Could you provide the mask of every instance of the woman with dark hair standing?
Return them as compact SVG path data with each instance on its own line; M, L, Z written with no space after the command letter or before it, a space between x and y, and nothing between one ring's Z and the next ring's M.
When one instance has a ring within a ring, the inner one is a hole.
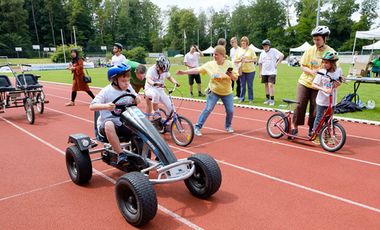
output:
M73 75L72 90L71 97L71 101L65 104L67 106L74 106L75 104L75 100L77 95L77 91L85 91L93 100L95 97L89 87L87 83L85 83L83 79L84 75L84 70L83 72L84 64L83 59L81 58L77 49L73 49L72 48L71 53L72 60L68 68L68 69L72 71Z

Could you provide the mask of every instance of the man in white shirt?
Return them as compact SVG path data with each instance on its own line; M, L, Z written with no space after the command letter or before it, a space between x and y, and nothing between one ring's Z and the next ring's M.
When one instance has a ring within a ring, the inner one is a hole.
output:
M122 44L118 43L114 43L113 50L113 54L111 61L112 66L118 66L122 64L122 63L126 63L127 61L126 57L122 54L121 53L123 48Z
M274 98L274 87L276 79L277 71L277 67L279 63L283 60L284 56L281 52L274 48L271 48L271 42L267 39L262 42L262 44L264 51L260 53L259 64L259 75L262 80L261 82L265 84L266 99L264 104L268 104L273 107L275 103Z
M235 60L234 60L236 52L241 48L238 46L237 39L236 37L232 37L230 41L230 43L232 47L230 50L230 56L231 60L235 65L235 70L238 70L238 64L235 64ZM240 95L240 81L239 77L236 81L236 97L235 95L234 99L239 99ZM232 81L232 90L234 90L235 81Z
M185 55L184 60L184 65L188 67L188 69L190 69L195 68L199 66L199 57L204 55L202 53L196 45L192 45L190 48L190 51ZM191 75L188 75L189 79L189 84L190 94L192 98L193 96L193 88L194 80L196 81L197 85L198 92L198 96L201 97L205 96L201 91L201 79L200 74L195 74Z

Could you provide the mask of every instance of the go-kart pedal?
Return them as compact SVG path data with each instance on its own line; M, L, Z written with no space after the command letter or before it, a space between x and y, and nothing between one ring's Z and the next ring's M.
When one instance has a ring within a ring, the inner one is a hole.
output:
M124 150L124 152L118 155L115 154L111 156L110 163L112 165L116 167L121 167L126 164L132 166L134 166L138 168L145 168L147 165L144 159L140 156L131 152Z

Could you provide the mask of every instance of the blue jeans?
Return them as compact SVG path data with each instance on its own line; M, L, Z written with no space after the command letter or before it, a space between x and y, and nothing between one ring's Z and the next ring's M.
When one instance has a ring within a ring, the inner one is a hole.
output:
M315 131L315 130L319 124L319 123L321 120L325 112L328 107L327 106L323 106L317 105L317 110L316 115L313 126L313 131Z
M245 73L244 71L240 77L239 75L240 81L241 92L240 95L240 101L244 101L246 92L246 86L248 83L248 97L249 101L252 101L254 99L253 94L253 82L254 80L255 72Z
M209 115L213 110L215 106L219 99L221 99L224 105L226 113L225 128L227 128L231 126L232 122L234 106L233 105L233 97L234 97L233 93L230 94L225 96L221 96L211 92L211 93L207 95L206 103L206 107L202 112L199 117L195 127L201 129L207 119Z

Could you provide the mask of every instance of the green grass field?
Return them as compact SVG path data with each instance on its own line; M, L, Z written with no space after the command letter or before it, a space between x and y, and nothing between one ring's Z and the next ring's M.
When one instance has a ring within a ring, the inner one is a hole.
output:
M281 99L284 98L295 99L297 81L301 73L300 67L290 67L282 63L279 67L276 85L275 100L276 102L275 109L281 104ZM375 101L377 105L374 110L365 110L360 112L341 114L339 116L377 121L380 121L380 89L379 85L371 84L361 84L361 85L358 91L361 100L366 103L367 101L371 99ZM57 70L53 71L39 71L34 73L41 75L41 80L67 83L71 83L72 79L71 72L67 70ZM185 69L184 65L173 64L170 73L180 82L181 86L179 90L175 94L176 96L189 97L189 93L188 80L187 76L175 76L175 72L179 69ZM106 75L107 69L105 68L98 68L94 69L89 69L88 71L93 80L92 86L103 87L108 84ZM254 105L259 106L265 106L263 103L265 99L264 85L260 83L259 77L255 75L254 86ZM341 86L338 91L338 101L345 95L353 91L353 86L354 82L348 82ZM206 88L209 80L207 76L202 76L202 91ZM343 65L342 66L344 73L348 72L349 65ZM203 60L208 60L210 57L203 57ZM194 94L196 91L196 86L194 86Z

